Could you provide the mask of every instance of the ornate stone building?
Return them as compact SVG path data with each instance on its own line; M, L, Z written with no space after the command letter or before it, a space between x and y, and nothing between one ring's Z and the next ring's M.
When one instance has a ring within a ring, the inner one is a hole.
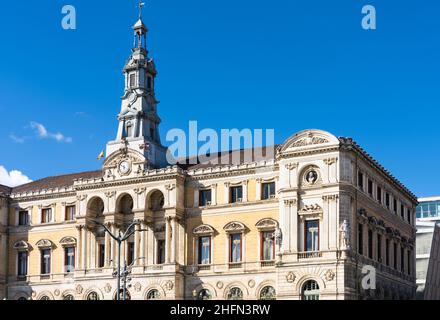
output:
M236 164L214 165L207 160L191 164L167 165L166 149L161 143L158 130L160 122L155 95L156 68L146 49L147 29L140 18L134 26L135 41L132 53L124 68L125 86L116 139L108 143L102 170L47 178L14 188L2 188L0 198L0 296L10 299L60 300L65 299L114 299L117 291L113 274L118 251L116 243L97 221L116 233L135 221L140 222L135 233L122 247L122 258L133 267L128 295L132 299L352 299L378 298L399 299L412 298L415 292L414 217L417 198L350 138L339 138L321 130L306 130L295 134L273 152L267 152ZM362 268L367 264L376 269L377 290L367 290L361 286ZM228 153L210 157L229 157Z

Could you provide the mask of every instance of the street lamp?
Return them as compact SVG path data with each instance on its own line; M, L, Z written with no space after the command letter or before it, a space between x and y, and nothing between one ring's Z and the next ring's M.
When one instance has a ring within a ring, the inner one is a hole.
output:
M130 230L135 226L139 225L140 221L137 220L130 224L123 233L119 229L117 235L115 235L110 231L106 225L98 221L91 219L90 221L104 228L104 231L108 233L118 244L118 255L116 275L117 277L117 300L122 300L120 299L121 283L121 247L123 242L127 240L137 231L148 231L143 229L137 230L136 229ZM126 298L126 272L127 268L126 263L124 258L124 287L123 300L127 299Z

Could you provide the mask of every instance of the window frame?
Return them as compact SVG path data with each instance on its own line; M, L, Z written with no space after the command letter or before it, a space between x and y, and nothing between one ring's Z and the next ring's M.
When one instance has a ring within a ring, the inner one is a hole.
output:
M229 236L229 263L234 264L239 264L243 262L243 233L241 232L239 233L230 233ZM239 236L240 238L240 260L238 261L233 261L233 237L236 237L234 236Z
M75 220L76 210L76 205L66 205L65 208L65 213L64 217L65 221L70 222L68 221L73 221ZM71 211L69 214L69 209L72 209L73 207L73 215ZM70 217L67 215L72 214L72 216Z
M201 207L205 207L211 205L212 201L212 189L208 188L210 189L200 189L199 192L199 206ZM209 194L209 200L203 196L203 197L201 196L206 194ZM205 200L207 201L202 201L202 199Z
M40 260L41 258L40 265L40 274L43 275L50 275L52 270L51 266L52 260L52 250L49 248L43 248L41 249L40 250ZM48 252L48 262L46 260L45 256L45 252ZM43 267L46 266L46 268Z
M230 186L229 192L230 194L229 199L229 203L231 204L238 203L242 203L243 201L243 186L241 185L237 186ZM238 193L237 195L234 191L236 190L240 190L241 197L238 197ZM240 201L238 200L241 199Z
M204 265L204 266L212 264L212 236L210 235L199 235L197 241L198 241L197 250L198 250L197 253L198 253L197 260L198 265ZM201 240L204 239L208 239L209 241L209 247L208 245L209 250L209 254L208 263L203 263L202 256L202 251L203 243Z
M320 220L318 219L312 219L308 220L305 220L304 225L304 252L319 252L320 250ZM312 223L313 222L317 222L317 229L318 237L317 250L311 251L308 250L307 246L308 234L307 229L308 231L308 223Z
M274 237L275 230L261 230L260 233L260 261L274 261L275 259L275 251L276 247L275 240L275 235ZM264 245L266 238L263 236L267 233L272 233L272 251L271 258L269 259L265 259L264 256Z
M261 185L261 200L270 200L275 198L276 196L276 185L275 181L271 181L269 182L262 182ZM269 187L269 190L266 198L265 194L266 188L266 187ZM272 190L272 185L273 187L273 193L271 192Z
M71 245L69 246L64 246L64 268L65 268L64 272L67 273L71 273L75 271L76 265L75 266L76 260L76 247ZM70 255L72 258L73 264L68 264L69 258ZM69 250L72 250L72 254L69 254Z

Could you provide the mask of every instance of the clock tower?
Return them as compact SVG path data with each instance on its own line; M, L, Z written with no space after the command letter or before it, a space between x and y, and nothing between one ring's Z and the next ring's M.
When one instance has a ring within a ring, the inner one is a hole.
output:
M134 35L134 40L131 54L124 67L123 71L125 78L124 93L122 97L121 110L117 117L119 124L116 139L107 143L106 152L106 159L110 158L114 153L122 150L136 152L145 158L144 169L153 168L167 167L166 154L167 149L161 144L159 132L158 128L161 121L157 113L157 108L158 102L155 96L155 80L157 73L154 61L148 57L148 53L146 45L146 38L148 30L142 19L142 8L143 4L140 4L139 10L139 18L133 27Z

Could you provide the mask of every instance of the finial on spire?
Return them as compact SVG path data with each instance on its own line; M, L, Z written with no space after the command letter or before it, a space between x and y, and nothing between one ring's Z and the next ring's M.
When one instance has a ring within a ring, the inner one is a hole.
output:
M138 6L139 12L139 19L142 19L142 10L145 5L145 2L142 2L142 0L139 0Z

